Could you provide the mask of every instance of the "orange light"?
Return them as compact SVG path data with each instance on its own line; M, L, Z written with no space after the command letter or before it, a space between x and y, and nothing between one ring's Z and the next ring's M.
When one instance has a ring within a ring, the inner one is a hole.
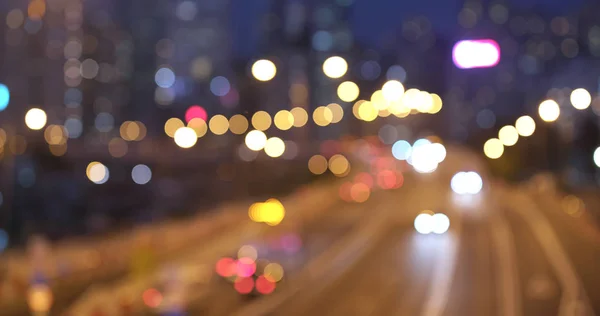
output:
M146 305L152 308L157 308L162 303L163 297L161 293L157 290L153 288L152 288L145 290L142 295L143 300Z

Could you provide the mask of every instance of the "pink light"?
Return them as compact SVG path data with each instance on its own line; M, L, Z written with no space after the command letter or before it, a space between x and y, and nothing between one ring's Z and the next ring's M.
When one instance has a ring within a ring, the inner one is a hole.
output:
M205 121L207 120L207 114L206 110L202 107L197 105L192 105L194 106L189 107L186 112L185 115L185 119L188 124L193 118L200 118Z
M237 262L237 275L240 277L249 277L253 275L256 271L256 264L253 259L245 257L241 257Z
M486 68L496 66L500 59L500 48L496 41L489 39L484 39L482 40L464 40L456 43L453 48L453 59L454 63L457 67L462 69L477 68Z

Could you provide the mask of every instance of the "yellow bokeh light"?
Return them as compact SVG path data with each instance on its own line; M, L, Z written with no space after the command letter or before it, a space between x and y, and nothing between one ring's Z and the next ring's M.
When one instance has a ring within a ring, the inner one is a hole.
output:
M248 130L249 125L248 121L246 117L240 114L236 114L229 119L229 128L232 133L238 135L240 135L244 133Z
M403 98L403 102L405 106L411 109L419 109L421 100L421 91L413 88L414 89L407 89L405 93Z
M383 96L388 102L392 102L397 101L401 99L404 93L405 89L402 83L396 80L388 80L383 86L381 90Z
M50 125L48 126L47 126L44 132L44 137L46 141L49 145L61 145L67 142L67 134L66 130L63 126L59 125Z
M29 288L27 292L27 304L34 315L46 315L51 308L54 300L51 288L45 284L39 284L35 283Z
M493 159L497 159L501 157L504 152L504 146L502 142L498 139L496 138L492 138L487 141L484 145L484 153L488 158Z
M206 121L201 118L192 118L188 123L187 127L188 127L194 130L198 138L202 137L206 134L208 130L208 126L206 123Z
M290 111L284 110L280 110L282 111L277 112L275 116L274 117L274 123L277 128L281 130L289 130L294 124L294 117Z
M166 122L164 126L164 130L167 135L172 138L173 138L177 130L185 126L183 122L178 118L171 118L166 121ZM123 133L122 136L125 139L123 136Z
M325 60L323 64L323 70L326 76L334 79L339 78L345 75L348 69L348 65L345 59L339 56L332 56Z
M269 60L263 59L255 62L252 67L251 71L254 78L260 81L269 81L275 77L277 69L274 63Z
M338 176L342 176L347 174L349 170L350 166L350 165L348 161L343 155L337 154L336 154L329 159L328 166L329 169L334 175Z
M266 142L264 148L265 152L269 157L276 158L282 156L285 151L285 144L283 140L277 137L270 137Z
M326 158L324 156L320 155L314 155L309 159L308 163L308 167L310 172L316 175L318 175L322 174L326 172L328 168L328 162Z
M258 111L253 115L251 120L252 124L253 127L258 130L263 131L268 130L272 123L272 121L271 117L267 112L263 111Z
M585 109L589 107L592 101L592 98L590 94L586 89L582 88L578 88L578 89L573 90L570 96L570 100L574 108L581 110Z
M364 100L357 100L359 101L355 102L352 108L352 112L355 118L360 119L361 119L359 114L359 110L360 106L363 102L367 102Z
M360 93L360 90L357 84L351 81L347 81L342 83L338 86L337 93L339 98L343 101L347 102L351 102L357 99Z
M531 136L535 131L536 125L534 119L529 116L523 116L519 118L518 118L516 122L515 126L519 135L526 137Z
M121 137L122 138L127 141L134 141L140 138L141 133L140 124L139 126L137 122L128 121L126 121L121 125L120 129L120 133Z
M222 135L226 133L229 129L229 121L225 116L221 115L215 115L210 119L209 124L209 128L212 133L216 135Z
M45 112L41 109L37 108L32 108L26 113L25 118L25 122L28 128L32 129L33 130L39 130L43 128L46 124L47 120L47 116Z
M279 200L275 199L270 199L263 203L255 203L250 206L249 211L249 216L253 222L263 222L271 226L276 226L284 219L285 215L285 208Z
M100 184L105 183L108 179L109 175L108 168L104 165L102 163L95 161L89 163L86 169L86 175L90 181L95 182L93 183Z
M296 107L292 109L291 109L290 113L292 114L293 118L293 125L296 127L303 127L308 121L308 114L306 110L300 107Z
M372 94L371 99L371 103L377 110L381 110L386 109L390 106L390 102L384 98L382 90L377 90Z
M264 275L267 280L277 283L277 282L281 281L284 275L284 271L283 267L279 264L274 262L270 262L272 263L267 264L264 269Z
M538 112L541 119L546 122L553 122L557 120L560 115L560 109L558 104L553 100L545 100L539 105Z
M363 120L368 122L373 121L378 117L379 111L375 108L371 102L366 101L366 102L361 103L358 109L358 112L359 118Z
M330 123L338 123L342 120L344 115L344 111L342 107L338 104L336 103L332 103L333 104L329 104L327 107L332 113L332 122Z
M198 137L194 129L187 127L181 127L175 132L174 136L174 140L177 145L178 146L182 148L190 148L194 146L196 144Z
M419 100L417 110L421 113L429 113L433 107L434 105L434 101L432 95L425 91L421 91L419 95Z
M245 139L245 143L248 148L254 151L258 151L262 150L265 146L267 141L267 137L264 132L263 132L259 130L252 130L246 135Z
M499 139L505 147L506 146L512 146L516 144L518 140L519 136L517 130L514 126L508 125L503 127L499 130Z
M146 137L147 133L147 130L146 125L139 121L135 121L133 122L138 128L139 132L137 136L132 140L136 141L140 141L142 140Z
M434 93L432 93L431 96L433 103L431 109L427 112L431 114L435 114L437 113L442 109L443 105L443 104L442 100L440 96Z
M333 114L331 110L328 108L324 106L318 106L313 113L313 119L315 123L319 126L326 126L332 123L333 118Z

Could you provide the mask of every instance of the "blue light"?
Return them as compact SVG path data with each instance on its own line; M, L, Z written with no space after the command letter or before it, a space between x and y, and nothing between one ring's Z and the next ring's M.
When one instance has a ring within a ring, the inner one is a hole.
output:
M211 92L215 95L220 97L224 96L228 94L231 88L231 87L230 83L228 79L222 76L217 76L211 80L210 87Z
M155 81L158 86L164 88L169 88L174 85L175 81L175 75L173 71L171 69L167 68L161 68L156 72L155 77Z
M2 229L0 229L0 252L4 251L7 248L9 240L9 237L6 231Z
M2 111L7 108L8 105L10 100L10 92L7 86L3 84L0 84L0 111Z
M398 160L407 160L411 156L412 150L411 144L404 140L400 140L396 142L395 142L393 146L392 147L392 155Z

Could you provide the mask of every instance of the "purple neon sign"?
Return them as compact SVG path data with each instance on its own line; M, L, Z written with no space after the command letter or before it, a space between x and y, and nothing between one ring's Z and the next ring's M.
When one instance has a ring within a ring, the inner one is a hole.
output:
M463 40L456 43L453 48L453 59L454 63L457 67L462 69L477 68L486 68L496 66L500 59L500 48L496 41L489 39L482 39L480 40Z

